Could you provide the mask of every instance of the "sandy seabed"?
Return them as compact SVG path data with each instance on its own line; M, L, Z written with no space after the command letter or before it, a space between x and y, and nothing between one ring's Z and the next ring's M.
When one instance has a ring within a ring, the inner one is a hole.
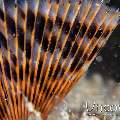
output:
M64 101L63 101L58 105L54 107L54 108L49 115L47 120L120 120L120 84L117 83L112 80L112 79L107 82L98 74L94 74L93 76L89 78L85 76L83 77L73 89L66 97ZM34 115L30 116L29 120L41 120L41 118L39 117L35 117L35 113Z

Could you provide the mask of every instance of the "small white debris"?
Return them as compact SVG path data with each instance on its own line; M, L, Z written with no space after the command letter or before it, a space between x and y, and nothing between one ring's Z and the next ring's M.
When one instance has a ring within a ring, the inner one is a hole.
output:
M98 62L102 62L103 61L103 57L102 56L98 56L97 58L96 56L96 61Z
M24 100L25 100L25 104L27 108L30 113L34 113L33 114L29 116L28 120L32 120L30 119L34 120L32 119L33 117L34 119L35 120L42 120L40 112L35 110L34 105L30 102L29 102L27 97L25 97Z
M55 106L53 111L48 115L48 119L47 120L70 120L69 112L68 107L66 102L62 103L58 104L60 105ZM56 118L57 118L58 119L56 119Z
M118 54L114 54L114 57L117 58L118 58Z
M13 37L15 37L15 33L14 32Z
M6 101L7 101L6 97L5 100Z
M33 107L32 103L28 102L26 103L26 107L27 107L29 112L33 112L34 111L34 107Z
M69 115L66 111L62 111L61 114L61 118L62 116L64 120L69 120Z
M101 5L97 3L96 2L96 6L99 7Z

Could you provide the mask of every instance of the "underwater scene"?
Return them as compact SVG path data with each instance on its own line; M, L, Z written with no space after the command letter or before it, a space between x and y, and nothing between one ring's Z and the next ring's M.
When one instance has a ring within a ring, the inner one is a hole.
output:
M0 120L120 120L120 0L0 0Z

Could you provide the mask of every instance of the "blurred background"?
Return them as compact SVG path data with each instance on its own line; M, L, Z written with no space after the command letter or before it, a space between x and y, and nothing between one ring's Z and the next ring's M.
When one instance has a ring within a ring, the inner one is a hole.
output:
M94 73L100 73L107 81L109 77L110 78L113 78L116 82L120 82L120 21L119 24L116 29L113 33L109 39L107 43L100 53L96 60L93 63L90 68L88 72L88 76L90 76ZM120 0L105 0L105 1L108 6L112 6L113 8L120 9Z

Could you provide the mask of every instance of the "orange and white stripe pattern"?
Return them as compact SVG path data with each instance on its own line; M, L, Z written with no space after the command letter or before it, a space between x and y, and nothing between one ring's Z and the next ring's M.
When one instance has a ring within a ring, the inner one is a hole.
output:
M118 23L120 13L113 9L108 8L102 3L97 0L30 0L2 0L0 7L0 120L16 120L27 119L31 113L26 106L26 99L33 104L34 108L41 113L44 118L47 115L56 103L63 99L67 94L74 86L80 78L87 70L90 65L106 42L113 31L116 27Z

